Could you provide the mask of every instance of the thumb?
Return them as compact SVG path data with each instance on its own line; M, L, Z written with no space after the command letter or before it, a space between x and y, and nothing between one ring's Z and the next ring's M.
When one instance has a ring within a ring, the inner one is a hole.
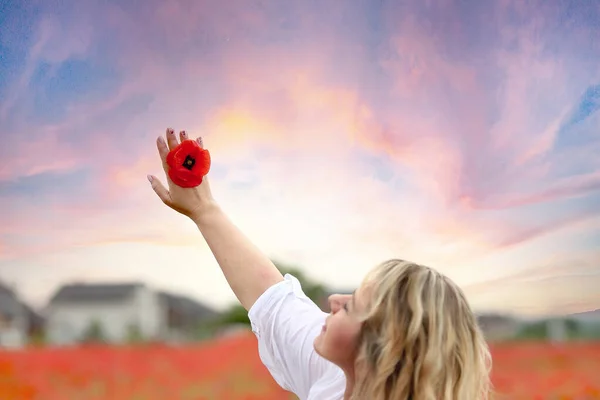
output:
M159 179L152 175L148 175L147 177L150 182L153 189L158 196L163 202L164 203L168 205L171 203L170 193L160 181Z

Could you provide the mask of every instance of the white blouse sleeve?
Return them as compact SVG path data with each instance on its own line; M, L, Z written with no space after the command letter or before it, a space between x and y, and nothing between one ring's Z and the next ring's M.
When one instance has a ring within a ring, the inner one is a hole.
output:
M290 274L286 274L283 281L272 286L262 294L249 311L249 316L253 331L258 339L259 353L261 360L278 384L283 388L294 393L302 399L307 398L309 391L316 381L335 366L318 355L315 351L313 345L314 340L320 332L327 316L312 300L305 295L298 280Z

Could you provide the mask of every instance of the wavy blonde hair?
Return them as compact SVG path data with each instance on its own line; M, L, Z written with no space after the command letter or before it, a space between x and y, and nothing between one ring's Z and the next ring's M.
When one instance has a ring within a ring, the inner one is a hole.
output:
M489 398L491 386L489 376L491 368L491 357L486 343L471 309L461 289L448 278L430 268L402 260L393 259L379 265L368 274L363 284L369 299L363 322L357 353L355 372L357 377L352 396L353 400L484 400Z

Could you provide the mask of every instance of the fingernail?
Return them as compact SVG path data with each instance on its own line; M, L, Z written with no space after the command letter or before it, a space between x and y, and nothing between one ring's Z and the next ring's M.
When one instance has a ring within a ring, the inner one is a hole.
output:
M183 137L187 137L187 135L186 131L182 131L181 134Z
M150 183L153 181L153 177L151 175L147 175L147 178Z
M168 134L173 135L174 134L174 130L170 128L168 130Z

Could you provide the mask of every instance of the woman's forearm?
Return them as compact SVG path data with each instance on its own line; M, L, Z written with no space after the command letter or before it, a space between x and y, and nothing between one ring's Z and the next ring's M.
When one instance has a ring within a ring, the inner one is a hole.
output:
M221 268L225 277L236 296L246 310L250 309L255 302L269 287L283 280L283 276L270 259L263 253L234 225L215 202L205 207L194 220Z

